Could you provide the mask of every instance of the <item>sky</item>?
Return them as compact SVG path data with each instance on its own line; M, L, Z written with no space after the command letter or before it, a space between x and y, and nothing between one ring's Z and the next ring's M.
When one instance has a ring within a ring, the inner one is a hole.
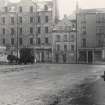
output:
M72 14L76 7L76 0L57 0L59 9L59 14L61 19L65 14L69 16L70 15ZM88 8L105 8L105 0L78 0L79 8L87 9ZM12 1L19 1L17 0L9 0Z

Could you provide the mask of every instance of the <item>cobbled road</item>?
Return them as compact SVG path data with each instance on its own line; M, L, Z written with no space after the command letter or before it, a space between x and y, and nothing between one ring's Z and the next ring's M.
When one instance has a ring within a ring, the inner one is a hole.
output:
M2 64L0 67L0 105L67 105L71 104L68 102L70 102L76 98L81 96L79 92L80 89L82 93L83 93L81 89L82 88L80 84L83 83L84 79L86 82L87 80L90 81L89 83L94 83L97 81L99 81L96 86L95 84L93 87L99 87L104 84L103 80L100 77L101 74L102 76L104 69L105 71L105 66L103 65L85 65L65 64L36 64L34 65L20 65L22 66L16 65L9 65L11 66L5 65L3 66ZM68 94L75 89L75 92L70 97ZM101 91L98 93L96 94L102 93L102 91ZM78 94L76 97L75 94L78 93ZM86 77L87 78L89 79L86 80ZM67 103L67 99L69 100ZM90 93L88 96L91 95ZM105 92L104 88L103 89Z

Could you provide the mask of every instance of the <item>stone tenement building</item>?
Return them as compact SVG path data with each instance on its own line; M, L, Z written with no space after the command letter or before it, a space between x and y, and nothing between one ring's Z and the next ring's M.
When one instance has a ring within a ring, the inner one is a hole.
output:
M52 35L51 37L52 28L55 22L57 22L58 18L56 3L56 0L51 1L47 1L41 2L36 3L30 0L21 0L20 2L16 3L9 3L9 2L5 5L4 6L0 6L1 7L0 10L0 45L6 46L9 53L15 53L21 48L25 47L34 48L35 52L35 55L37 59L37 61L42 62L46 62L51 61L52 53Z
M76 21L70 21L69 18L65 17L64 18L64 19L59 22L58 23L53 29L52 36L53 40L52 49L53 62L56 63L76 63L76 33L75 26L76 22L75 24Z
M105 60L105 9L82 9L84 10L79 10L78 14L77 15L77 39L78 55L78 62L81 63L98 63L103 61L104 58Z

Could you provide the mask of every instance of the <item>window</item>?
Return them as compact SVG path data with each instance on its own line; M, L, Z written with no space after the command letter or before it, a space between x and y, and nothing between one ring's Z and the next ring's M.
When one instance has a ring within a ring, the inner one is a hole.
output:
M2 17L2 23L5 24L5 17Z
M48 44L49 42L48 37L45 38L45 43Z
M45 33L48 33L48 27L45 27Z
M101 40L100 38L98 41L98 47L102 47L103 45L102 41Z
M19 23L23 24L22 23L22 17L19 17Z
M33 23L33 19L34 21L33 17L30 17L30 23Z
M5 28L2 29L3 35L5 35Z
M86 25L82 25L84 26L81 26L82 30L86 30Z
M14 24L14 17L11 17L11 24Z
M30 7L30 12L33 12L33 6Z
M40 38L38 38L37 43L40 44L41 44L41 42Z
M5 45L5 38L3 38L3 45Z
M14 35L15 31L14 32L14 28L11 28L11 35Z
M67 45L64 45L64 51L67 51Z
M11 44L14 45L14 38L11 38Z
M99 23L104 23L105 21L105 14L103 13L98 13L96 16L96 23L101 24Z
M34 28L30 27L30 34L33 34L33 29Z
M81 23L82 25L86 24L86 20L82 20Z
M58 41L59 43L60 39L60 35L57 35L56 37L56 41Z
M6 13L7 11L8 13L8 7L4 7Z
M22 34L22 28L19 28L19 34Z
M22 11L22 7L20 5L19 10L20 14Z
M19 38L19 45L22 45L23 41L22 38Z
M41 23L41 20L39 15L38 18L38 23Z
M71 45L71 51L74 51L74 45Z
M48 23L48 16L45 16L45 22Z
M82 34L85 35L86 35L86 31L83 31Z
M103 34L104 32L104 26L97 26L96 29L96 33L99 34Z
M86 39L82 39L82 47L84 47L85 49L86 45Z
M64 35L64 41L67 41L67 35Z
M71 38L73 41L75 37L73 36L75 35L71 35Z
M38 27L38 34L42 33L41 32L41 27Z
M60 49L60 45L58 43L56 46L56 50L59 51Z
M44 5L44 10L48 10L48 6L46 5Z
M75 28L76 27L75 24L72 24L72 28Z
M30 38L30 45L33 45L33 38Z

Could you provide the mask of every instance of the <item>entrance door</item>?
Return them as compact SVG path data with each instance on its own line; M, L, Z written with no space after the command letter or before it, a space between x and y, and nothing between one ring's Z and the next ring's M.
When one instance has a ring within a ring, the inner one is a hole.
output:
M92 63L93 62L93 58L92 51L88 51L88 63Z
M82 63L86 63L87 62L86 51L80 51L79 54L79 62Z
M55 55L56 63L60 62L59 61L59 55L57 54Z
M42 52L42 62L44 62L44 52Z
M66 54L64 54L63 57L63 62L66 63Z

